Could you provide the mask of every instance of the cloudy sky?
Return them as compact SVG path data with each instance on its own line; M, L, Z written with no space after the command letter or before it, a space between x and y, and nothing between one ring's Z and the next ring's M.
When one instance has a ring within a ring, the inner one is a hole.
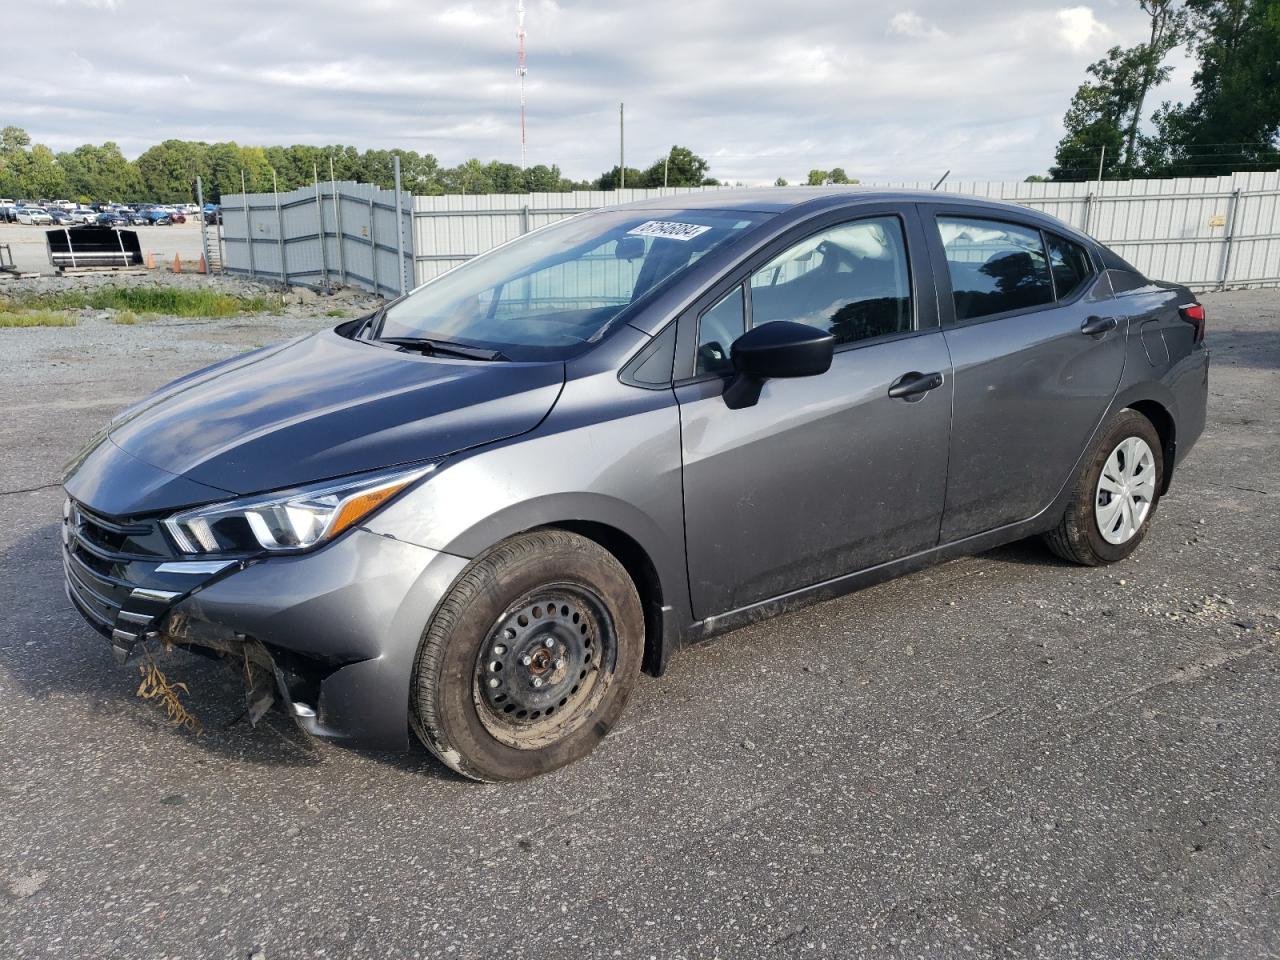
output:
M1136 0L1094 0L1078 5L1032 0L804 0L651 0L630 4L581 0L527 0L528 163L558 163L570 177L592 177L617 162L617 102L626 101L628 165L644 166L678 142L710 159L714 176L756 183L838 165L864 180L934 178L949 168L958 179L1014 179L1048 168L1062 115L1086 65L1112 45L1138 43L1146 29ZM58 150L115 139L130 157L163 138L400 147L433 153L448 166L470 157L519 161L518 96L515 69L515 0L2 0L5 28L0 125L15 123ZM1191 68L1180 60L1174 78L1154 99L1186 98Z

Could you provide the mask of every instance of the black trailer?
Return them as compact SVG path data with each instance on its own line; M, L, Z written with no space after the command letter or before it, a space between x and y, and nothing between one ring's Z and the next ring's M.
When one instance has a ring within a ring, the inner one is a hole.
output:
M123 271L144 270L142 251L136 231L99 226L81 226L48 230L46 236L50 263L61 273L97 271Z

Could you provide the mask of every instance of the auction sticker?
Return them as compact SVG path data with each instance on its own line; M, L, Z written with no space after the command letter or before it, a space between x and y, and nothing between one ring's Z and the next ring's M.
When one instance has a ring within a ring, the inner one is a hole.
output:
M656 237L684 241L688 241L710 230L709 226L675 222L651 220L641 224L628 231L629 235Z

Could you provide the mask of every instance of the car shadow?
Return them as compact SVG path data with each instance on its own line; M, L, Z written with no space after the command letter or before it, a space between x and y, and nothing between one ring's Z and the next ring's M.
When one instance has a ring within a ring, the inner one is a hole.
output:
M235 667L179 649L154 651L155 662L170 683L187 685L182 701L201 727L198 733L168 723L163 706L137 697L140 658L136 655L124 666L117 664L105 639L84 622L65 595L59 547L60 525L50 522L21 537L0 554L6 576L0 587L0 602L13 614L0 629L0 666L33 701L74 700L95 720L116 726L126 722L152 733L160 732L227 760L266 766L306 767L324 764L340 747L319 741L300 730L282 710L273 708L254 726L248 722L242 684ZM412 747L406 754L359 751L360 755L409 773L452 781L460 779L410 737Z
M1076 565L1057 556L1047 547L1041 539L1037 536L1000 546L984 552L978 556L994 561L1018 565L1044 567L1075 567Z

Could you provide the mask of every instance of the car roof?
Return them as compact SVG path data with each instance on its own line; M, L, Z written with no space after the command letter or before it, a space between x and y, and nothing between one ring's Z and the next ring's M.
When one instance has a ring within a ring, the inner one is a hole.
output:
M842 185L821 187L772 187L716 189L649 198L620 206L637 210L716 210L778 214L806 207L814 210L843 208L875 203L928 203L974 207L975 211L999 212L1052 225L1059 231L1081 238L1087 237L1077 229L1045 212L1010 201L945 192L904 188Z
M623 205L635 209L718 209L749 212L780 212L805 204L827 199L829 206L874 202L918 202L971 203L1022 211L1029 209L1015 203L987 198L915 189L863 186L827 186L823 187L774 187L715 189L648 198Z

